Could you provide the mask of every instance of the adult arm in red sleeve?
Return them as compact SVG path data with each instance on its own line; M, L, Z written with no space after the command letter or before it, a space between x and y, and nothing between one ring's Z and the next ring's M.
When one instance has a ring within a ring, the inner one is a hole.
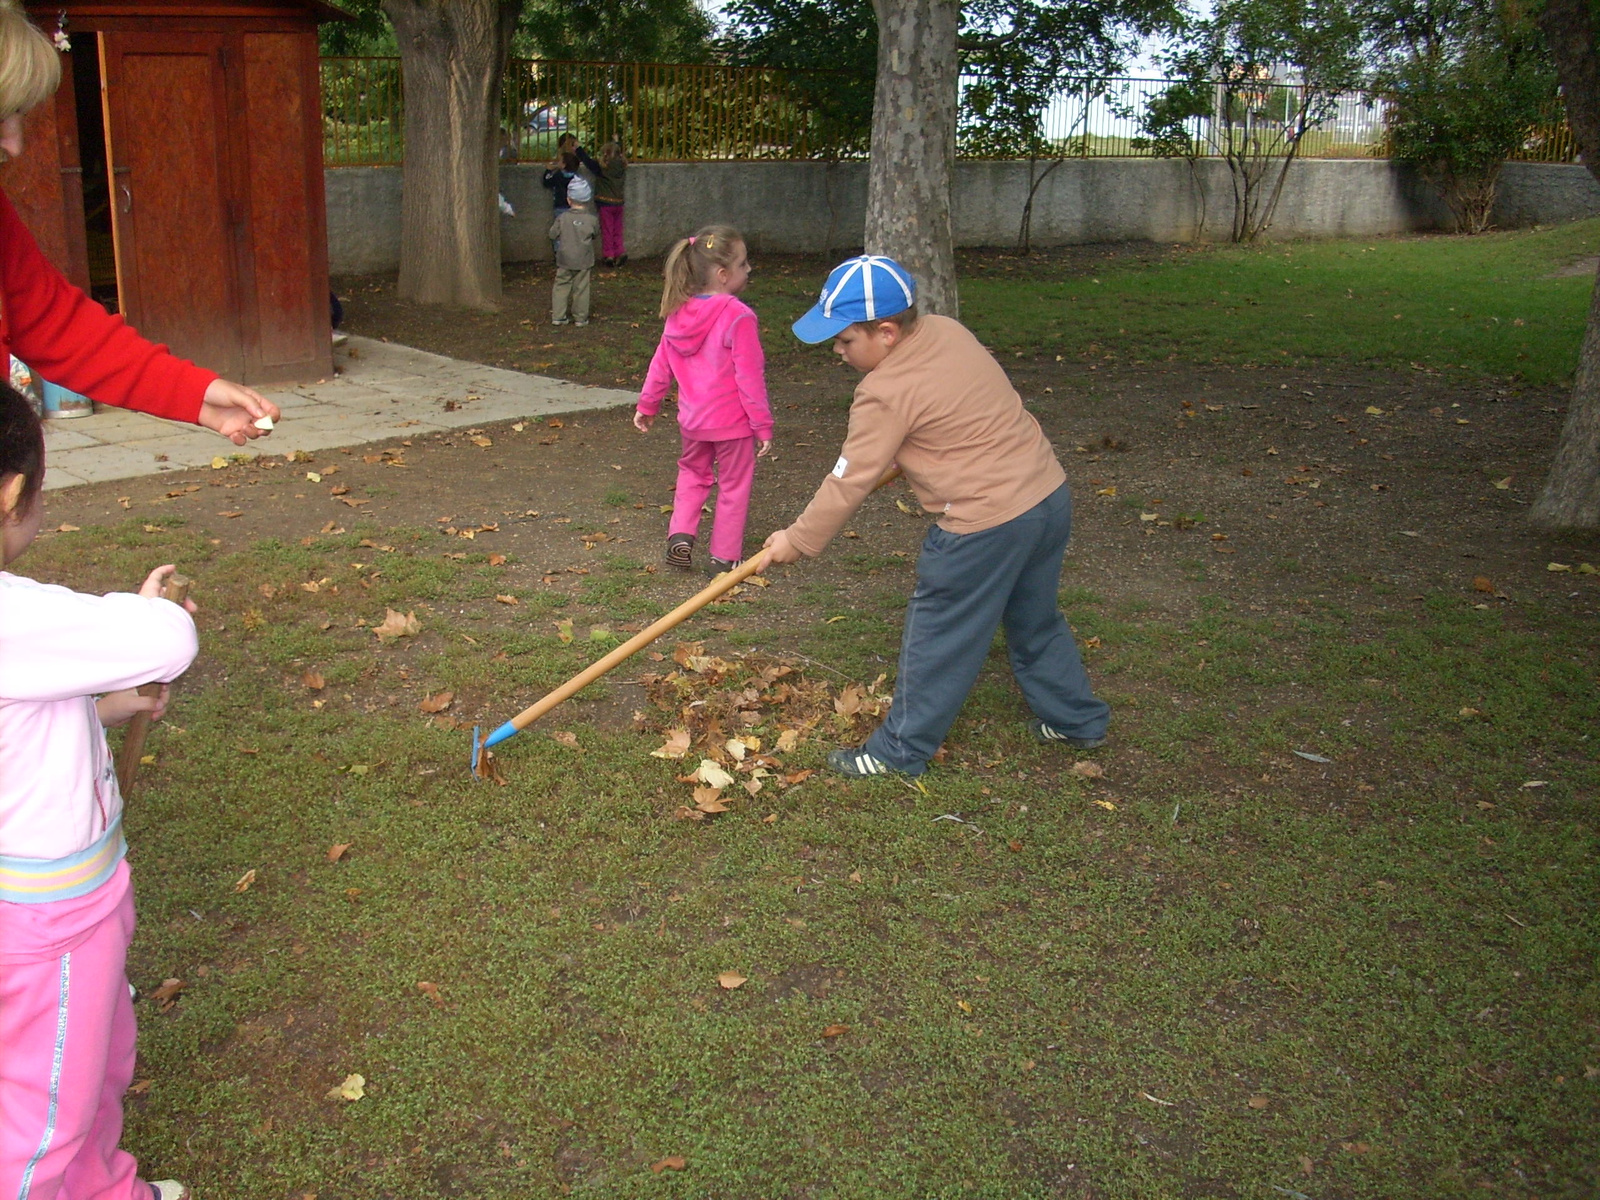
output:
M206 390L217 377L140 336L119 316L113 316L69 282L43 255L7 197L0 193L0 326L10 351L47 379L98 401L197 424Z
M252 422L263 415L277 420L280 410L259 394L170 353L166 347L143 338L119 316L114 316L72 284L45 258L4 193L0 191L0 350L8 350L50 381L104 403L207 426L238 444L263 433Z

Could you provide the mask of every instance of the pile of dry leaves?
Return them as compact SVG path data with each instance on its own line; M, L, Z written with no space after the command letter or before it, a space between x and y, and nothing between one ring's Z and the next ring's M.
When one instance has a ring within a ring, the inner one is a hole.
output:
M838 689L806 676L803 661L757 654L724 657L705 655L702 643L682 643L669 658L677 667L665 674L651 673L638 678L655 712L638 711L634 718L641 728L660 730L667 739L652 755L670 759L699 758L698 768L678 780L693 785L692 802L677 809L680 818L698 820L729 809L729 800L740 789L753 798L767 786L788 787L803 782L812 770L787 771L780 758L816 732L842 743L860 742L875 727L889 707L891 696L881 690L885 675L866 685L850 683ZM778 731L767 739L753 732L758 729ZM669 657L658 652L650 657L665 664Z

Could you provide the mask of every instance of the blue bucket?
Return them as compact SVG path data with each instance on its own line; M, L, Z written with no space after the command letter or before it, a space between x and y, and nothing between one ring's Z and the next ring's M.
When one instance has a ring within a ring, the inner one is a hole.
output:
M47 419L65 419L92 415L94 411L94 403L89 398L65 388L41 379L39 383L41 388L43 409L42 416Z

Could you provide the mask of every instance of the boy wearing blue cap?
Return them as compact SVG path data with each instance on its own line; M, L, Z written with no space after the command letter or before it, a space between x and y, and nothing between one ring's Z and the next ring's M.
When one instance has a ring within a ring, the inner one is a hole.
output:
M894 699L889 715L863 746L830 753L829 767L853 778L895 772L920 776L938 749L977 677L997 628L1004 626L1013 673L1035 717L1031 725L1036 738L1085 750L1103 744L1110 706L1095 697L1057 599L1063 555L1070 534L1071 502L1063 471L1035 418L1027 412L1000 365L964 326L949 317L916 315L914 281L898 263L880 256L861 256L841 264L830 275L818 303L793 326L796 337L811 344L833 339L835 352L864 375L855 392L845 444L835 465L798 521L765 541L768 564L820 555L893 463L900 466L925 510L938 514L918 557L916 586L907 608Z

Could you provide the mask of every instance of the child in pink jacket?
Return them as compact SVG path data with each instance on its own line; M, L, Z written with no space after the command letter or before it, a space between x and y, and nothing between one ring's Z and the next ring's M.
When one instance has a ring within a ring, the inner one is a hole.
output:
M174 1180L147 1182L138 1178L134 1156L119 1148L123 1099L135 1067L135 1020L124 967L135 920L121 821L122 801L102 726L124 723L140 710L161 716L167 696L141 697L135 688L150 681L170 681L189 667L198 646L190 613L159 596L171 565L154 570L137 594L85 595L0 571L0 1195L66 1200L182 1200L189 1191ZM17 558L37 535L42 515L43 435L37 418L20 394L0 384L0 568Z
M714 482L719 487L709 551L712 574L733 569L743 558L743 540L756 459L770 453L773 426L764 379L764 359L755 312L737 298L751 274L745 245L737 231L724 226L709 226L675 244L667 257L661 315L666 321L664 334L650 365L633 421L640 432L649 432L673 379L677 380L682 451L665 555L667 565L690 570L702 508Z

